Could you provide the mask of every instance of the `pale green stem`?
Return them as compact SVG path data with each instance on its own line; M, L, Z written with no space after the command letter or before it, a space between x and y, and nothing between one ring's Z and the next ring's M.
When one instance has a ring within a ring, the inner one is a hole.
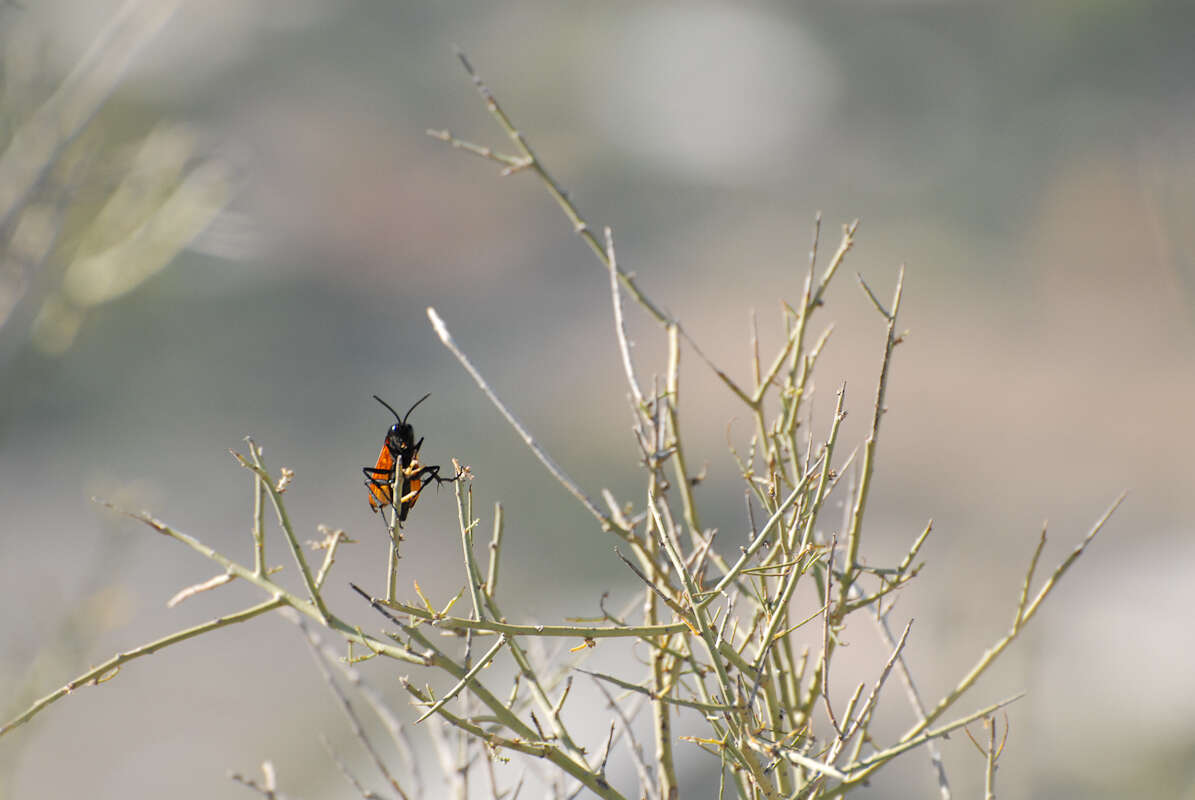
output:
M1033 602L1026 607L1017 609L1016 617L1009 632L984 653L973 667L954 688L941 699L934 709L930 711L902 737L901 742L914 737L939 717L978 681L979 677L993 664L998 657L1016 638L1025 624L1029 622L1062 576L1084 551L1126 497L1123 493L1100 518L1067 558L1062 561L1039 591ZM1027 584L1041 548L1040 542L1026 577ZM1022 599L1027 595L1022 590Z
M471 487L466 488L463 481L457 481L455 485L463 553L466 569L467 585L473 605L475 619L480 620L484 619L483 603L481 590L483 585L473 547L473 530L477 523L471 516L470 509L466 507L466 493L470 499L469 506L471 506Z
M285 535L292 554L299 568L305 586L322 622L327 625L331 617L296 536L280 494L274 484L264 464L261 448L250 442L250 451L254 460L251 465L240 454L232 453L238 462L262 477L277 514L280 525Z
M0 728L0 737L29 720L49 705L85 685L99 685L114 676L124 664L159 651L165 648L220 628L246 621L287 604L285 598L279 596L233 614L219 617L207 622L169 635L126 652L120 653L69 682L62 687L32 704L29 708Z
M489 664L508 640L506 635L501 635L491 648L469 670L466 674L462 676L456 685L451 689L416 720L417 725L442 708L448 702L459 694L481 670Z
M864 282L864 289L887 322L887 336L877 389L871 429L865 445L859 486L848 532L842 579L840 583L838 605L845 606L857 570L863 520L874 471L876 446L881 419L886 410L885 403L887 385L893 350L898 342L896 326L903 286L904 270L902 265L898 275L891 311L884 310Z
M598 520L604 529L608 530L616 528L610 518L601 512L593 502L538 444L531 435L505 406L480 373L463 352L456 344L445 324L433 307L428 307L427 312L439 338L470 374L481 389L507 420L550 473Z
M836 408L822 458L822 468L820 472L818 486L808 514L805 528L799 548L793 547L794 551L803 551L811 538L813 528L826 493L834 448L838 435L839 427L844 416L843 411L845 388L841 388L838 394ZM785 578L774 608L769 617L768 623L761 638L755 664L756 669L761 668L763 658L787 614L787 609L799 579L800 569L793 567Z
M495 503L494 516L494 527L493 536L489 545L490 553L485 589L486 593L492 597L496 596L499 572L500 553L504 528L503 506L499 503Z
M422 608L394 601L384 603L387 607L423 620L436 627L446 630L463 632L470 630L478 632L516 636L555 637L577 637L583 639L618 638L641 638L682 633L690 630L687 624L680 622L669 624L630 626L609 626L595 627L576 625L513 624L492 619L476 620L459 617L441 616Z

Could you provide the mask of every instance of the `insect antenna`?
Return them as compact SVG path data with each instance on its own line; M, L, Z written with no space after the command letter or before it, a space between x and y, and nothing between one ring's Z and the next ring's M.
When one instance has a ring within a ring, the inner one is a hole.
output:
M430 397L430 393L427 393L413 404L401 421L406 425L406 421L412 411L421 403L429 397Z
M378 396L373 394L373 398L376 400L389 410L395 417L397 421L402 422L402 420L392 407Z
M413 404L405 415L400 417L394 409L377 395L373 395L373 398L389 410L395 417L398 422L405 425L407 419L412 411L416 407L430 396L430 393L426 394Z

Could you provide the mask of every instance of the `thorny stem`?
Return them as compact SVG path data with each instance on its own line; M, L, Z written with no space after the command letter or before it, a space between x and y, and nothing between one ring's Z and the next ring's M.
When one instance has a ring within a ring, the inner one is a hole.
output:
M862 524L874 473L876 450L881 419L886 410L885 405L887 385L893 350L899 341L896 326L903 286L904 270L903 265L899 271L890 312L885 311L860 277L860 282L887 322L886 342L877 386L875 403L870 431L864 445L864 453L860 479L848 533L842 578L839 590L838 605L845 606L858 566Z
M287 543L298 566L309 596L318 612L321 622L328 625L330 615L292 526L284 504L281 499L281 494L266 470L262 456L262 449L250 440L250 452L253 462L249 463L239 453L233 453L234 458L245 467L261 477L275 508L279 523L285 535Z
M429 307L427 313L441 341L457 358L474 379L482 390L503 415L549 472L597 519L604 529L611 529L615 527L611 519L600 511L593 502L538 444L532 436L502 402L480 373L464 353L456 344L445 324L433 307Z
M800 545L802 551L812 538L812 527L826 494L834 446L837 440L839 427L844 417L843 408L845 393L845 387L839 390L836 408L822 459L822 467L805 530ZM763 634L760 639L759 648L755 665L756 669L762 668L762 660L772 640L779 630L782 623L787 617L788 604L791 599L801 572L794 568L787 573Z
M930 712L900 738L902 742L911 740L944 714L987 670L1001 653L1014 641L1024 626L1035 614L1046 597L1056 586L1062 576L1085 550L1125 498L1127 494L1121 494L1097 521L1068 557L1062 561L1042 587L1034 601L1023 611L1019 609L1009 632L984 653L973 667L959 682L954 689L947 693Z
M568 218L574 230L585 242L599 259L608 267L607 253L564 190L550 174L472 66L466 55L458 49L456 55L472 80L487 109L522 154L525 166L533 171L541 180L550 194ZM639 304L661 323L671 323L670 317L651 302L636 285L634 279L625 272L619 270L618 275L627 289Z
M265 540L264 517L264 496L265 490L264 481L261 475L254 471L254 498L252 535L254 542L254 574L265 577ZM246 438L252 454L257 452L257 445L253 443L251 439Z
M222 616L196 626L182 630L114 656L106 661L77 677L53 692L38 700L22 713L5 724L0 730L0 736L25 723L47 706L79 688L86 686L98 685L115 676L123 665L139 658L150 655L170 646L218 629L249 620L287 604L283 597L275 597L233 614Z

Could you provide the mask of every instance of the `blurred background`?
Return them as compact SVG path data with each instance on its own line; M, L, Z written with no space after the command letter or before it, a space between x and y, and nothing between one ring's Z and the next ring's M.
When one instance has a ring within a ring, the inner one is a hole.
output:
M853 280L856 270L887 298L899 264L907 265L902 327L909 331L895 358L868 535L872 564L895 559L933 517L923 577L903 593L897 614L917 618L908 653L928 698L940 696L1010 624L1021 578L1044 519L1052 532L1043 565L1057 563L1124 488L1131 496L1003 662L959 711L1021 691L999 777L1003 797L1195 797L1195 640L1189 582L1194 561L1190 404L1195 392L1195 10L1155 1L562 4L279 1L134 3L28 0L0 5L0 259L0 666L7 716L116 652L238 608L257 595L235 584L166 609L176 590L215 574L204 559L89 502L93 494L158 516L231 556L248 559L252 480L226 453L253 434L271 466L295 470L288 506L301 535L315 540L317 523L345 528L360 543L341 550L329 597L350 618L370 619L346 581L383 586L383 532L360 482L392 420L371 393L402 409L432 391L413 417L427 463L466 462L487 531L494 501L506 507L506 615L542 621L595 613L605 590L622 605L636 585L582 510L551 480L436 339L424 314L429 304L536 437L593 497L604 487L639 503L642 493L609 307L607 276L532 175L510 175L424 135L428 127L510 151L451 52L461 46L592 225L614 227L621 264L738 380L747 383L751 309L766 353L781 341L781 301L799 301L815 212L823 212L823 259L836 247L841 224L860 217L858 242L816 323L836 326L820 368L814 430L823 433L837 384L848 383L848 442L862 441L882 350L883 324ZM350 755L356 750L294 627L271 615L133 663L101 688L79 690L0 743L4 797L248 796L224 776L273 759L284 790L303 798L351 796L312 732L320 729ZM687 352L683 424L692 462L709 464L701 495L706 523L735 538L748 526L726 434L741 447L751 431L731 395ZM413 576L441 604L463 585L452 492L427 492L409 526L400 587ZM935 790L927 760L918 754L881 775L869 797L925 797ZM964 736L945 745L955 796L976 796L982 762ZM640 370L662 372L660 332L629 307ZM718 764L694 749L683 760L696 799ZM888 701L897 730L909 721L896 695ZM401 704L392 673L372 676ZM864 650L872 631L847 632Z

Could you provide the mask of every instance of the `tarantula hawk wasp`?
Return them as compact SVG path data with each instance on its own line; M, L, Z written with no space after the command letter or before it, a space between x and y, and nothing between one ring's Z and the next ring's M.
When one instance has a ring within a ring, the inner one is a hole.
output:
M429 397L430 393L417 400L401 418L390 405L376 395L372 396L393 414L396 420L387 433L376 463L373 467L362 467L371 507L375 514L382 508L393 503L393 490L397 479L400 490L397 504L399 521L405 521L423 489L430 480L438 484L457 481L461 476L457 475L452 478L444 478L439 475L440 465L423 466L418 462L418 454L423 441L422 436L416 443L412 425L407 422L410 414L417 406Z

